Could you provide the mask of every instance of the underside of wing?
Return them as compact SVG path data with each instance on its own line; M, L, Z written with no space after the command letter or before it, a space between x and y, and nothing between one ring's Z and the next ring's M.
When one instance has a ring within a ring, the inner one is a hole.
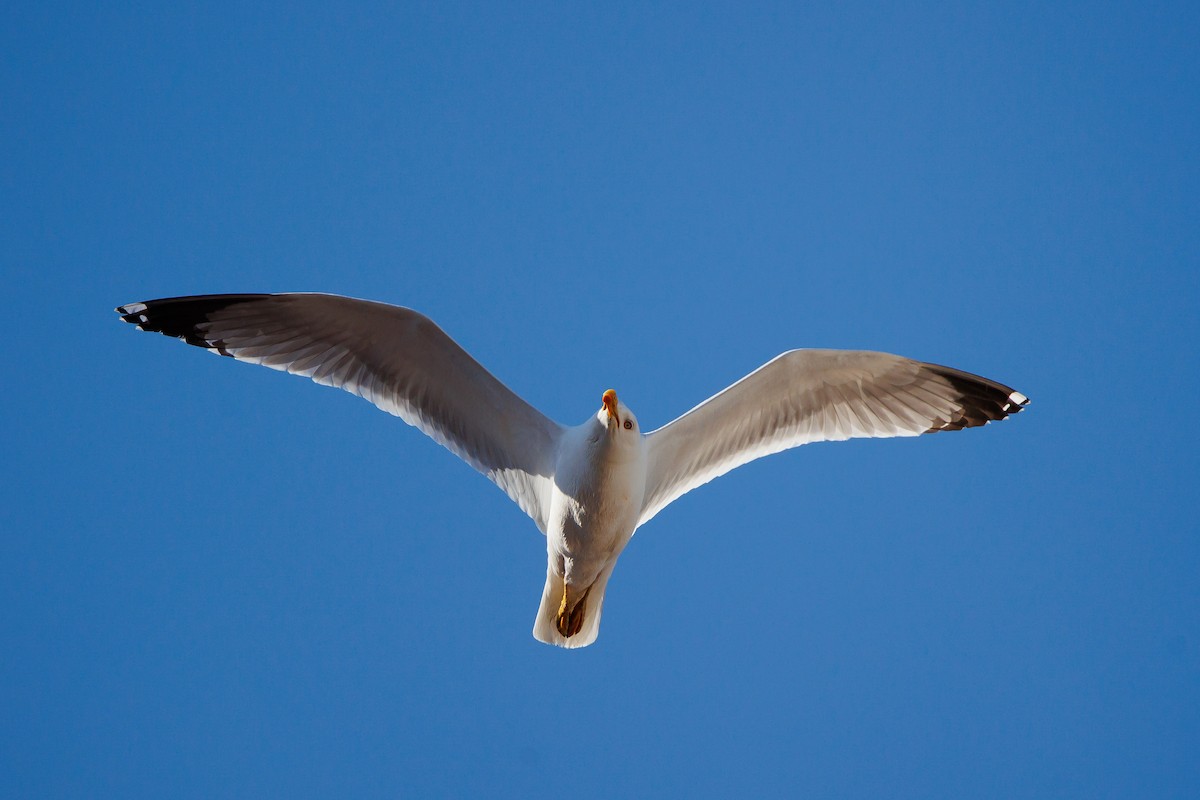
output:
M292 373L356 394L426 433L494 481L544 530L556 447L562 429L498 381L428 318L407 308L324 294L242 294L169 298L130 304L117 309L123 320L144 329L175 337L218 354Z
M679 496L749 461L806 443L862 437L910 436L977 426L1018 413L1029 399L1011 388L970 373L888 354L868 351L794 350L783 354L674 421L648 435L650 457L645 504L639 524L643 524Z

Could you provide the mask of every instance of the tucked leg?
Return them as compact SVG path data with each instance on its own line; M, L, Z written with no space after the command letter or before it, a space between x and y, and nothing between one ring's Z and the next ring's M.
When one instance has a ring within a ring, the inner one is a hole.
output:
M586 612L587 599L590 587L581 594L576 600L572 601L570 585L564 582L563 596L560 605L556 621L556 626L560 634L567 639L578 633L582 626Z

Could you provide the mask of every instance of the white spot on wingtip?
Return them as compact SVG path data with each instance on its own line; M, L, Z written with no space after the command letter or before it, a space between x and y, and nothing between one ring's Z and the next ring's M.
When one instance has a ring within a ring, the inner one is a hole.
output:
M121 313L126 314L139 314L147 309L146 303L133 303L122 307L121 308Z
M1014 391L1008 396L1008 401L1002 409L1005 414L1015 413L1021 410L1029 401L1027 397L1019 392Z

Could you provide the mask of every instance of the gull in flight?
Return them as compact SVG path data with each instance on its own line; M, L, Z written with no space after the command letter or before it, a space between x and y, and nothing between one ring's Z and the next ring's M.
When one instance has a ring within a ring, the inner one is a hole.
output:
M116 309L124 321L233 358L292 373L356 394L422 431L493 481L532 519L547 538L547 576L532 635L540 641L568 648L588 646L597 638L606 587L617 560L636 530L681 495L751 460L808 443L862 437L910 436L978 426L1019 412L1029 399L1005 385L959 370L879 352L806 349L787 351L665 426L647 434L613 389L602 392L600 407L581 424L570 428L551 420L503 385L427 317L408 308L326 294L290 293L189 296L133 303Z

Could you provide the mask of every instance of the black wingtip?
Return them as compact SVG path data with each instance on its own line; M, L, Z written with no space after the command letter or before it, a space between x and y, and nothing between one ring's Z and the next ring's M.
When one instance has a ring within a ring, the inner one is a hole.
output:
M939 421L926 432L934 432L975 427L1003 419L1020 412L1030 402L1028 397L1012 388L980 376L946 367L930 365L941 378L947 381L958 394L961 407L949 420Z
M228 294L175 297L144 301L118 306L115 310L124 322L136 325L140 330L159 333L181 339L189 344L213 350L224 355L229 355L222 342L207 337L202 325L210 320L212 315L231 306L271 296L264 294Z

